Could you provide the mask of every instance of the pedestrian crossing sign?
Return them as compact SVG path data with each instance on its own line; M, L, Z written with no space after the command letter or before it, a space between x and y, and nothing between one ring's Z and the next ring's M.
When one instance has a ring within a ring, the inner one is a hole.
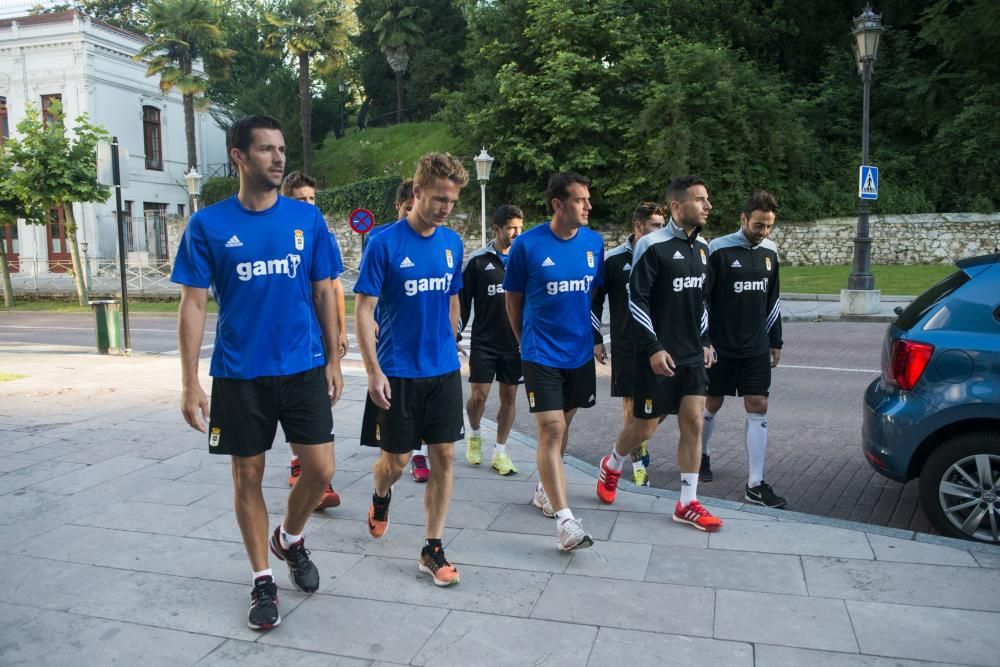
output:
M862 165L859 172L859 199L874 200L878 198L878 168L874 166Z

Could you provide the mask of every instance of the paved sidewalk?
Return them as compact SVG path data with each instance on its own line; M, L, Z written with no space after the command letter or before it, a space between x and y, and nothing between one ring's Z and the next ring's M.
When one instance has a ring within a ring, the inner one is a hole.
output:
M83 349L25 345L0 348L0 372L25 374L26 378L0 384L0 557L8 582L0 607L0 665L266 665L284 661L298 665L616 665L855 665L998 664L1000 613L1000 549L887 529L834 526L811 517L707 500L727 524L712 536L669 521L675 495L621 491L613 507L600 507L587 464L569 460L570 503L597 540L594 548L570 555L556 552L553 523L528 504L537 477L530 439L520 435L510 446L521 473L509 479L467 465L458 445L454 499L445 536L449 556L464 578L454 589L437 589L415 566L422 538L422 488L405 477L395 488L390 532L382 541L369 538L364 522L371 491L372 450L357 447L365 378L349 375L347 397L335 409L339 464L333 484L345 499L341 507L316 514L307 528L307 542L322 575L321 591L309 596L291 590L283 564L274 562L284 623L268 633L256 634L245 626L250 576L232 510L228 461L206 454L203 438L184 426L178 411L178 360L144 355L126 359L99 357ZM267 468L265 495L277 523L287 495L287 447L277 442Z

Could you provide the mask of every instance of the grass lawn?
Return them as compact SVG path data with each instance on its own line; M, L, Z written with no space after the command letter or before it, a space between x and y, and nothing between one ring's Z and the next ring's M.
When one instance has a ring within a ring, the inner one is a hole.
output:
M885 265L872 267L872 272L875 277L875 288L881 290L883 295L918 295L956 270L954 265ZM846 288L851 266L796 266L782 265L780 275L782 292L797 293L838 294L842 288Z
M0 372L0 383L12 381L16 380L21 379L27 376L17 374Z

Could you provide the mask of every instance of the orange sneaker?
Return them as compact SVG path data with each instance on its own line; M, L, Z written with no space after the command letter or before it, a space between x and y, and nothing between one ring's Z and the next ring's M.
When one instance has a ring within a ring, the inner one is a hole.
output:
M388 514L391 497L391 488L385 498L379 498L377 494L373 494L373 501L368 514L368 530L372 537L379 538L385 534L389 526L389 518Z
M340 505L341 501L339 494L333 490L332 485L328 484L326 487L324 494L320 502L316 508L317 511L329 508L334 508Z
M723 521L713 515L696 500L692 500L686 507L682 507L678 500L672 517L674 521L687 524L706 532L714 532L719 530L723 525Z
M621 471L615 471L608 466L608 462L610 458L610 454L602 458L600 464L600 473L596 488L598 497L604 504L610 504L614 502L616 496L617 486L621 475Z
M301 474L301 467L297 459L290 463L290 474L288 479L288 483L289 487L294 486L298 479Z
M432 575L435 585L442 587L458 584L460 580L458 570L446 560L442 546L424 546L421 555L418 567L421 572Z

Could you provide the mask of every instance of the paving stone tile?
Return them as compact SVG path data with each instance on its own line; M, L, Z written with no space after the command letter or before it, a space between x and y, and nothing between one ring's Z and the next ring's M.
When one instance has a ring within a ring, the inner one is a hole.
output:
M671 516L662 514L649 514L629 512L620 512L610 538L611 541L618 541L706 548L709 543L708 534L688 526L680 524L672 520Z
M86 467L82 464L58 461L42 461L33 465L0 475L0 496L16 490L28 488L79 470ZM50 492L40 488L36 490Z
M189 537L238 543L242 544L242 536L234 512L230 510L221 514L218 518L184 534ZM284 518L282 514L269 514L269 526L273 527L279 524ZM307 526L307 537L312 549L311 538L312 526L310 522Z
M986 569L917 564L808 557L802 557L803 565L810 596L900 604L967 609L1000 612L1000 599L994 595L983 595L982 590L1000 591L1000 571Z
M553 575L532 613L532 618L536 618L599 626L711 637L715 599L714 592L709 588L617 580L590 576L586 577Z
M873 559L874 555L864 533L845 529L813 524L781 521L772 522L729 520L721 531L709 535L710 548L750 551L863 559Z
M517 455L515 450L508 448L508 452L518 472L508 476L502 476L491 468L492 444L488 444L484 437L483 454L483 463L477 466L468 463L465 457L464 447L460 452L456 445L455 462L453 469L454 478L461 478L516 481L531 481L538 478L532 474L537 470L533 451L529 457Z
M417 558L425 540L425 530L423 526L411 525L391 522L388 530L382 538L376 539L369 534L366 522L338 519L328 519L307 525L307 543L310 548L353 554L384 556L396 558ZM446 528L442 539L445 546L449 546L458 531Z
M283 622L295 627L293 632L269 632L257 641L262 644L288 647L329 653L370 660L377 659L407 663L430 636L449 612L442 609L316 594L312 596L289 613L282 611ZM380 627L391 628L393 632L373 632L375 619Z
M176 455L162 461L162 463L168 463L176 465L181 465L192 466L196 468L218 466L227 472L231 470L231 463L229 457L211 454L207 451L207 447L203 448L199 447L197 448L190 448ZM199 445L202 444L202 439L204 435L198 434ZM192 431L192 441L194 436ZM229 481L231 484L231 475Z
M542 514L539 509L530 504L510 503L492 523L485 523L469 527L479 527L486 526L493 531L527 533L541 535L554 535L556 530L555 520ZM615 512L601 512L594 510L574 510L574 516L581 520L586 531L596 540L608 540L617 516Z
M505 508L506 504L482 501L451 500L445 525L450 528L480 528L490 525ZM391 508L391 521L423 526L426 521L423 495L402 499L398 499L395 492ZM368 501L372 494L368 494L363 507L367 517Z
M757 643L755 649L756 667L799 667L806 665L813 667L947 667L944 663L931 663L873 656L830 652Z
M39 515L46 510L60 505L64 497L57 494L47 493L32 489L25 489L12 492L5 495L0 500L0 525L7 525L28 520Z
M0 458L0 473L7 473L34 465L39 462L35 459L17 454L7 454Z
M847 606L862 653L868 654L974 665L995 666L1000 652L1000 633L991 630L1000 627L1000 614L987 612L909 606L867 602L847 601Z
M979 565L985 568L1000 568L1000 549L996 554L980 552L972 552L972 554Z
M754 648L750 644L684 636L606 628L600 628L587 665L601 666L618 664L626 660L630 667L656 667L665 666L688 667L695 665L725 665L729 667L754 667Z
M564 572L570 561L570 555L557 550L555 532L550 537L469 529L464 529L447 545L449 557L458 562L473 565L540 572ZM598 543L593 548L600 548Z
M115 479L151 464L150 460L127 455L123 455L100 462L34 485L39 491L70 495Z
M585 664L597 633L594 627L504 617L466 612L452 611L411 662L415 665L425 665L466 667L470 665L488 665L500 667L521 667L525 665L574 666Z
M623 489L618 491L615 502L609 505L602 502L596 497L596 480L589 484L567 484L567 496L570 507L574 509L579 508L593 509L605 511L632 512L647 513L651 511L653 504L658 497L651 495L629 492Z
M700 586L735 590L802 595L808 594L799 556L746 552L658 545L653 548L645 578L649 581L689 585L695 583Z
M0 623L5 629L0 641L0 663L7 665L31 665L35 667L62 667L66 665L108 665L113 664L173 667L177 665L193 664L219 646L224 640L220 638L48 610L37 609L4 603L0 608ZM72 638L65 641L58 638Z
M570 575L589 576L597 576L612 579L621 579L642 581L648 565L652 548L649 544L619 542L602 542L595 547L572 552L572 558L565 572Z
M106 509L89 513L76 519L75 524L149 533L185 535L227 513L223 510L126 501L111 505Z
M715 619L715 638L856 653L858 648L844 602L840 600L726 590L718 590L716 594Z
M175 480L188 474L197 469L196 467L170 463L156 462L158 463L146 467L136 471L132 474L138 476L155 479L170 480Z
M454 481L452 500L466 500L511 503L529 503L534 493L536 483L507 479L486 479L458 478Z
M141 548L151 536L136 532L112 530L87 526L64 525L41 535L9 545L5 550L9 553L20 555L86 564L94 564L114 553L125 552L131 554L133 550Z
M372 664L367 660L268 645L256 642L227 639L216 649L197 663L197 667L244 667L248 665L294 665L298 667L367 667ZM278 632L286 630L282 627Z
M181 481L176 484L186 484L190 486L209 490L209 493L190 503L191 507L234 511L234 493L232 487L221 487L216 485ZM261 487L266 507L269 514L282 514L286 511L289 488Z
M321 590L325 593L358 598L427 605L437 607L511 616L528 616L549 579L549 574L473 566L462 563L448 554L449 558L459 569L462 581L459 585L446 588L434 586L429 576L418 571L417 558L395 559L369 556L360 561L343 577Z
M874 534L868 534L868 539L878 561L906 562L928 564L964 566L976 567L977 563L969 551L955 548L895 538Z

